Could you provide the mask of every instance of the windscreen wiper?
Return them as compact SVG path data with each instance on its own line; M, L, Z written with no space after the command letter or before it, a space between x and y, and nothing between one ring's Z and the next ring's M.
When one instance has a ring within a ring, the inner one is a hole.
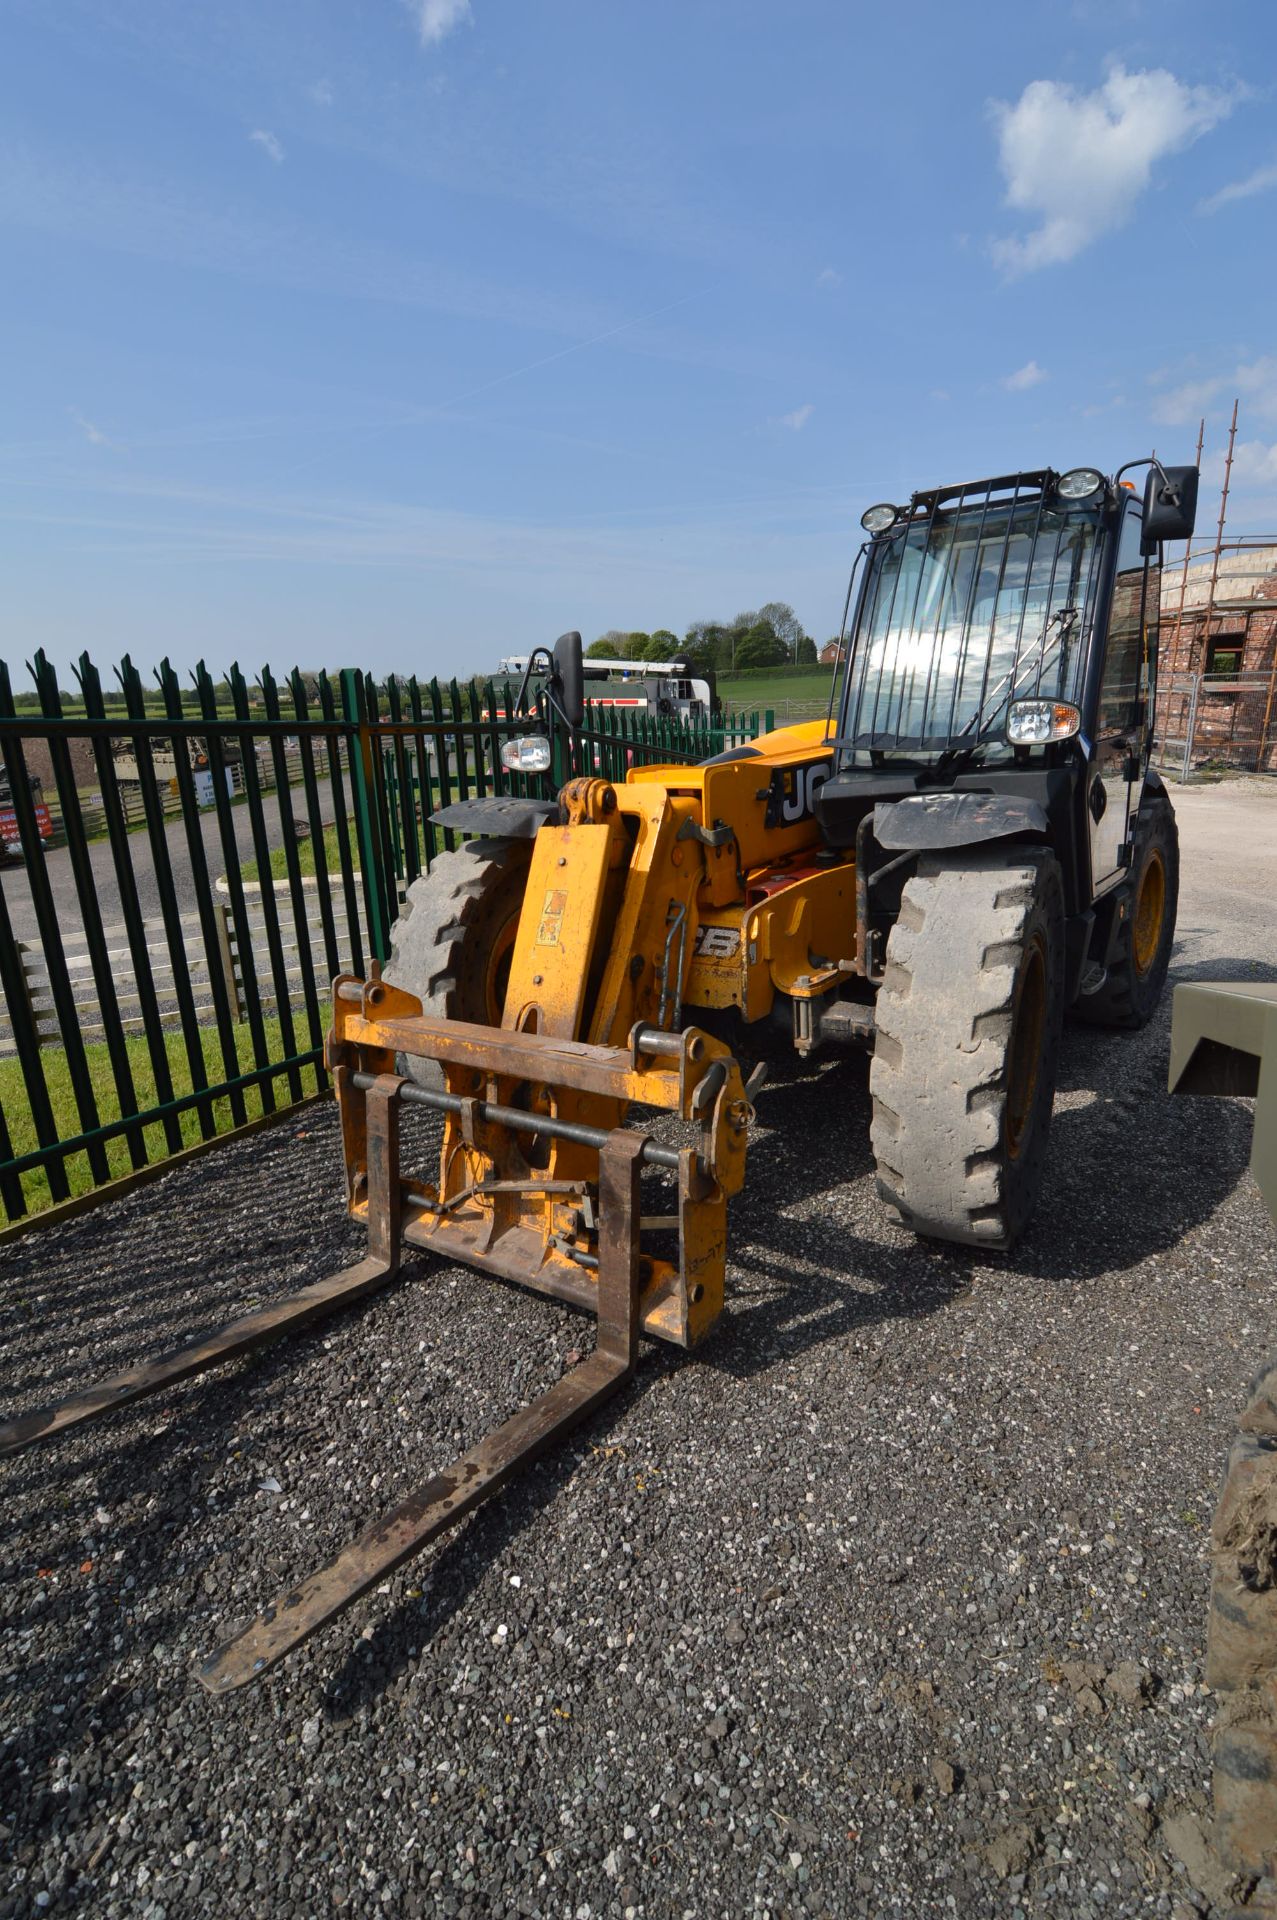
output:
M961 747L950 747L943 750L935 763L935 772L945 774L979 763L985 752L987 742L980 740Z
M1053 626L1060 625L1060 647L1067 646L1079 609L1070 605L1059 609L1048 620L1040 636L1033 644L1023 660L1017 658L994 690L994 695L1006 690L985 723L985 701L961 730L960 738L978 726L981 732L995 724L1012 697L1015 681L1021 672L1031 664L1034 650L1044 651Z

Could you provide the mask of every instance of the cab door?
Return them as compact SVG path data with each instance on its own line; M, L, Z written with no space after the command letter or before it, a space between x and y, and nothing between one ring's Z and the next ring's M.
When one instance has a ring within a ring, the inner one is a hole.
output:
M1148 570L1141 552L1141 516L1136 502L1126 504L1120 536L1105 658L1099 687L1093 753L1088 773L1087 807L1089 820L1093 893L1102 892L1125 872L1130 821L1138 796L1144 760L1146 674L1145 603Z

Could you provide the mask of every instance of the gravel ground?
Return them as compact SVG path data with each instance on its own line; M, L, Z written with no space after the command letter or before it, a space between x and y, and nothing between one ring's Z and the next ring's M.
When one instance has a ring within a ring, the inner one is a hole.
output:
M1209 1698L1201 1685L1208 1520L1244 1378L1274 1339L1274 1235L1249 1177L1246 1105L1165 1097L1169 998L1159 1021L1137 1037L1068 1030L1049 1179L1032 1235L1009 1260L921 1250L888 1223L872 1192L864 1063L798 1068L779 1051L761 1105L747 1191L733 1206L730 1308L694 1360L648 1346L633 1387L566 1446L247 1693L213 1703L189 1672L228 1628L557 1375L588 1329L566 1309L418 1258L403 1285L316 1331L0 1468L4 1514L0 1642L0 1917L75 1910L110 1916L387 1914L708 1915L1192 1915L1225 1895L1195 1843L1208 1803ZM0 1276L6 1405L16 1409L345 1263L357 1244L338 1203L335 1116L321 1108L4 1253ZM1188 793L1178 978L1274 977L1270 895L1251 855L1277 835L1277 794Z

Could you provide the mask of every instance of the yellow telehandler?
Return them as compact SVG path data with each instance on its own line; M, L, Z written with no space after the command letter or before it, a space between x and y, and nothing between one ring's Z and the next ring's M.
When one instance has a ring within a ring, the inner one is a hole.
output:
M557 792L535 790L553 761L542 733L506 741L501 758L527 791L457 802L431 817L464 840L410 887L384 971L335 981L327 1055L339 1098L349 1211L368 1228L368 1255L354 1267L190 1346L0 1430L0 1452L42 1439L244 1351L396 1279L405 1249L426 1250L587 1309L599 1320L594 1354L261 1614L199 1669L213 1693L252 1679L488 1495L629 1379L641 1334L692 1347L723 1308L727 1202L742 1187L753 1096L725 1033L779 1020L801 1053L838 1044L872 1051L873 1148L882 1198L916 1233L995 1251L1010 1247L1028 1223L1042 1175L1065 1007L1096 1023L1133 1028L1151 1017L1166 975L1175 920L1178 846L1169 798L1150 762L1162 542L1191 534L1198 473L1151 463L1145 494L1091 469L1029 472L919 493L907 505L870 508L844 615L845 657L827 721L788 727L696 766L632 767L621 784L597 776L582 731L585 680L578 633L530 657L519 707L539 659L546 675L539 704L576 771ZM435 1167L404 1170L400 1123L416 1108L443 1118ZM664 1114L681 1124L654 1137L643 1117Z

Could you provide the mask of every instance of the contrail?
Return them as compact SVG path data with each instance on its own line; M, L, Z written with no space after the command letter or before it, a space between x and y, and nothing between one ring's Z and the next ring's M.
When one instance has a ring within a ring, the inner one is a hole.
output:
M435 412L459 405L517 377L553 363L571 354L588 348L614 337L635 326L656 318L700 296L700 293L692 293L581 341L493 378L447 401L436 403L425 411Z
M499 375L447 400L421 406L395 420L346 435L347 439L365 439L428 419L434 415L460 405L503 384L608 340L634 327L659 317L701 296L701 292L693 292L561 349ZM319 463L322 456L316 456L285 470L282 478L290 477Z

